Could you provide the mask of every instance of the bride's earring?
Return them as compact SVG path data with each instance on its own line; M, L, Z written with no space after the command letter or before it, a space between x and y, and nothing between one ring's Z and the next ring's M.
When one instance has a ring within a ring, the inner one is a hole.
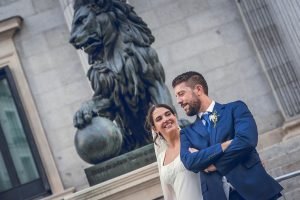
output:
M152 136L155 137L153 136L158 135L159 137L159 134L154 131L155 130L151 129Z
M178 126L179 136L180 134L181 129L180 126Z
M159 138L162 139L163 139L163 135L162 137L161 133L158 133Z

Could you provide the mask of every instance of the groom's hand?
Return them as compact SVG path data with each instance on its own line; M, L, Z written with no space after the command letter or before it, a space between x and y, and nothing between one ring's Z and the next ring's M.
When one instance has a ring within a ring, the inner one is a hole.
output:
M211 164L213 165L211 165L204 170L204 172L208 173L213 172L214 172L218 169L214 166L216 165Z
M230 144L231 144L232 140L228 140L228 141L222 143L221 146L223 152L227 149Z
M198 152L200 150L190 147L189 148L189 152L191 153Z

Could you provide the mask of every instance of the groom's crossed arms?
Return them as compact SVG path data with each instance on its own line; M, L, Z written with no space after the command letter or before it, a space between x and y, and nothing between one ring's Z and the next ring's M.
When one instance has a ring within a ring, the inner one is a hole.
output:
M247 107L243 102L239 101L234 103L232 110L233 126L235 131L233 140L222 143L218 143L205 148L199 149L199 151L194 152L190 152L189 148L193 146L187 136L188 128L181 131L181 159L187 169L196 172L207 169L209 166L214 165L218 171L223 175L225 175L238 164L246 158L257 145L258 137L257 129L256 124L253 117L251 113ZM222 135L222 132L217 133Z

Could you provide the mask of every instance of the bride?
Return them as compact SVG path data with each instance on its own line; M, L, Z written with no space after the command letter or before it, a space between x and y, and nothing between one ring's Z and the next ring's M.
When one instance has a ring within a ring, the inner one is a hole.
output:
M154 142L158 150L157 149L158 154L157 157L159 168L161 182L164 198L166 200L187 200L185 199L194 200L202 200L203 198L201 192L200 181L200 177L199 173L194 173L186 169L180 159L180 131L178 123L175 112L170 106L163 104L158 104L151 107L148 112L147 119L146 123L149 129L151 128L154 133Z

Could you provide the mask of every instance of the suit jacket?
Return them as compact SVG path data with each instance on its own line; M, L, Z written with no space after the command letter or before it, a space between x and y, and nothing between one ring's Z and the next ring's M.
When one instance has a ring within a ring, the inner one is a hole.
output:
M181 149L180 151L181 159L186 168L195 172L200 172L202 192L204 200L221 200L226 199L221 180L222 176L226 176L227 180L238 192L242 197L248 200L266 200L273 197L283 189L272 177L268 175L261 163L259 156L255 148L258 141L258 134L255 121L247 106L241 101L234 102L222 105L218 103L215 104L214 110L217 114L217 121L214 126L212 122L212 128L209 134L202 122L198 117L194 123L181 130ZM207 173L202 171L212 164L216 165L217 172ZM221 147L221 143L231 139L232 141L228 148L223 152ZM199 150L198 152L191 153L187 150L190 146Z

